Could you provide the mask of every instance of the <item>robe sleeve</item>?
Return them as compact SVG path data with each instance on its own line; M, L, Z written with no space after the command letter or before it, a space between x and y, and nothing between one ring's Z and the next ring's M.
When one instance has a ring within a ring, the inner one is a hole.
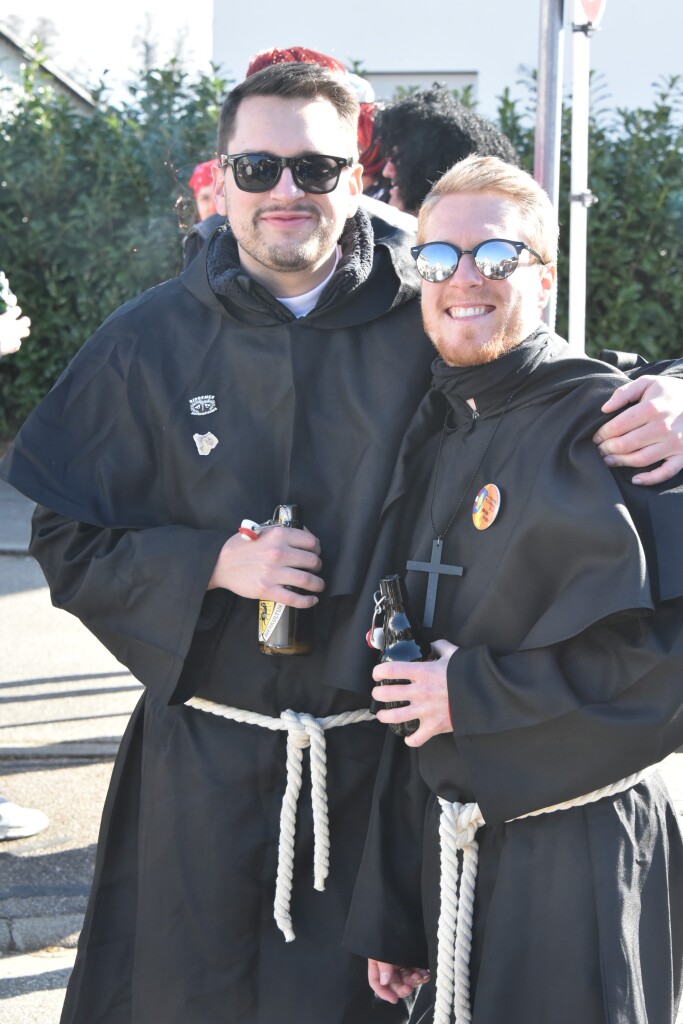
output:
M448 666L449 699L458 748L466 763L475 797L487 822L495 823L587 793L617 781L658 762L683 744L683 599L663 602L653 614L599 622L574 638L546 647L500 655L484 645L456 651Z
M177 685L197 630L212 626L230 600L227 591L206 591L220 550L227 537L226 532L179 526L164 526L142 529L109 529L76 522L39 506L34 515L30 551L40 564L49 585L53 605L74 614L137 679L171 704L190 695L177 693Z
M405 745L404 741L388 730L374 789L371 819L342 944L346 949L358 955L408 967L428 967L427 943L424 931L421 896L421 869L425 812L430 793L419 772L415 751Z
M640 354L617 350L605 349L600 352L599 358L603 361L627 374L632 380L644 375L659 375L683 377L683 359L673 360L660 360L649 364Z
M635 367L633 371L628 374L630 377L635 378L647 374L654 375L673 376L679 378L683 378L683 359L676 359L672 360L660 360L653 363L646 363L641 367Z

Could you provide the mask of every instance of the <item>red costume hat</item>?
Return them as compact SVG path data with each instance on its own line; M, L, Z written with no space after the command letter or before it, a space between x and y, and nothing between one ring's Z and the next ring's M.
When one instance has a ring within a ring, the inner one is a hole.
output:
M248 78L268 66L280 63L305 63L319 65L346 77L348 72L345 66L335 58L321 53L317 51L303 47L294 46L285 49L273 48L260 51L252 57L249 63L245 77Z
M210 160L197 165L194 170L189 180L189 186L193 191L196 197L201 189L212 184L213 180L211 167L218 166L218 160Z

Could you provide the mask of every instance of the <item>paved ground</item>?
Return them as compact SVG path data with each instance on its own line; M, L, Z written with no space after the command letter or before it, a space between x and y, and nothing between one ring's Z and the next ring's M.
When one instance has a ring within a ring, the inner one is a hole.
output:
M0 843L0 1021L4 1024L57 1024L91 879L101 809L119 740L142 688L73 617L52 608L42 575L33 560L20 553L26 549L30 505L0 482L0 748L0 793L18 803L43 809L50 817L50 828L33 838Z
M100 813L118 742L142 688L73 617L52 609L42 575L32 560L22 554L29 534L28 522L31 506L0 482L0 783L0 793L22 804L43 808L52 822L45 832L30 839L0 843L0 1021L4 1024L57 1024L91 879ZM665 774L683 814L683 753L669 758Z

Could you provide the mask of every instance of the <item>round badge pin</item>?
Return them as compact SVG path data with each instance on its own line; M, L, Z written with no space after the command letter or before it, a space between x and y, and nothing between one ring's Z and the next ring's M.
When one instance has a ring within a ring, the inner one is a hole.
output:
M479 530L484 530L491 526L500 511L501 495L499 488L495 484L487 483L478 493L475 499L472 510L472 517L474 526Z

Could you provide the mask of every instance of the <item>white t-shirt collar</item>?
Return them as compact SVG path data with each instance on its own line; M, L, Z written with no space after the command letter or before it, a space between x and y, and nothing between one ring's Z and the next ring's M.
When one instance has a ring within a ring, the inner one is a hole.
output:
M295 317L300 318L308 314L316 305L319 297L333 275L335 271L341 255L341 247L337 244L335 252L335 259L332 268L326 278L317 286L311 290L303 294L291 297L276 297L278 301L284 305L293 313Z

